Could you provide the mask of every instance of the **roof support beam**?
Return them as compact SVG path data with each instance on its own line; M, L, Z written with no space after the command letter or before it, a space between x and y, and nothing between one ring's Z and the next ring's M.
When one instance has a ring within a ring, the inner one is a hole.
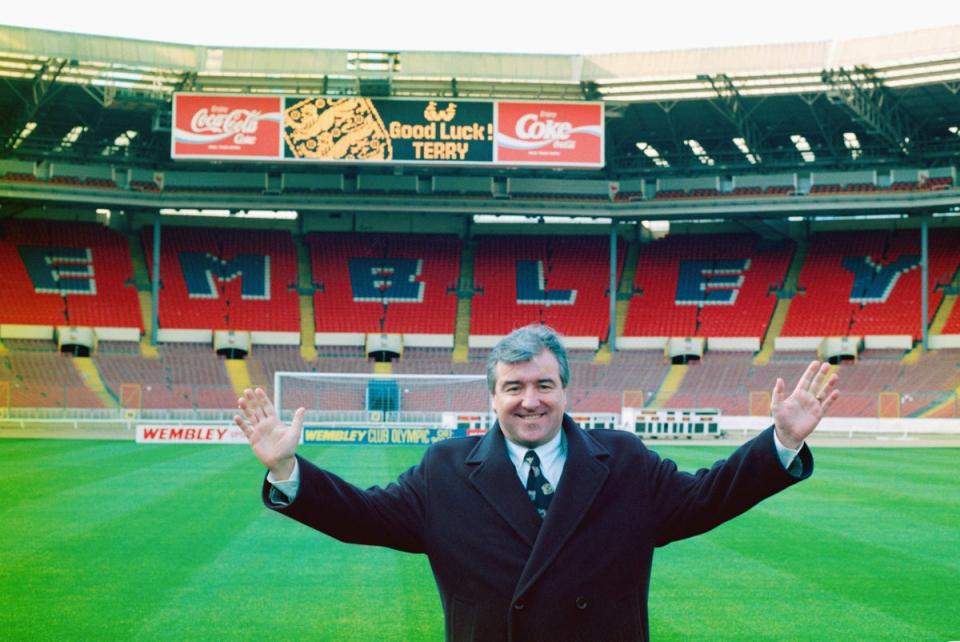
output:
M710 100L710 104L720 111L734 126L758 164L762 162L761 154L762 136L759 128L751 116L747 107L732 80L728 75L722 73L715 76L699 75L698 80L708 82L717 96L717 100Z
M814 105L822 94L800 94L800 98L809 108L811 115L819 130L824 143L832 158L836 161L840 161L844 156L844 150L836 144L840 139L840 134L835 131L831 131L824 123L822 115Z
M673 156L664 158L669 162L676 165L683 165L685 156L683 153L683 146L681 138L678 134L671 115L672 110L679 102L678 101L658 101L656 104L663 112L669 132ZM661 156L663 156L663 150L661 149Z
M863 66L857 66L852 73L844 68L822 71L822 81L831 87L826 96L830 102L844 107L871 132L887 143L891 150L909 156L912 150L916 128L909 115L895 103L893 97L872 70Z
M27 123L34 120L37 113L47 101L58 93L65 85L55 83L61 71L68 64L68 59L58 58L50 58L44 62L35 75L29 89L29 96L16 92L18 96L24 104L25 109L19 118L15 121L17 124L2 145L2 150L7 151L13 147Z

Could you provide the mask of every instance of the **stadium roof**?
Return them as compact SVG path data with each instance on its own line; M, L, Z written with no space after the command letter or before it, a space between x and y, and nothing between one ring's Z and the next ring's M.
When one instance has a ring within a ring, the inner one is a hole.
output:
M405 51L593 54L749 46L777 43L842 40L940 27L955 19L951 5L943 0L914 0L900 11L829 0L808 0L789 12L780 5L763 0L690 0L681 6L666 2L629 6L619 0L595 0L583 5L551 6L507 0L487 0L480 5L465 3L438 4L433 0L372 0L335 10L322 3L244 7L219 1L168 0L161 4L139 0L87 0L80 4L69 0L45 0L42 10L29 3L9 3L2 14L4 25L214 47L251 47Z
M606 104L607 176L753 172L904 165L927 167L956 162L960 143L960 25L848 40L620 54L566 55L240 48L173 44L0 26L0 144L3 156L169 165L169 124L171 95L178 91L553 100L603 100ZM131 131L132 146L113 144ZM795 142L799 136L811 148L806 154ZM74 130L79 132L69 145L63 145Z

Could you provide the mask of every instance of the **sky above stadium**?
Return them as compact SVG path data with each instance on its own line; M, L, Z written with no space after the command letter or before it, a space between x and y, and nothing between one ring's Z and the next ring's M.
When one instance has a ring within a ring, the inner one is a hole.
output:
M960 24L955 2L915 0L900 6L833 0L776 1L766 0L661 0L651 3L602 0L545 3L532 0L479 0L475 2L426 0L355 0L351 2L227 2L208 0L127 1L105 0L46 0L42 3L6 2L0 24L207 46L279 47L392 51L451 51L582 54L649 51L844 39Z

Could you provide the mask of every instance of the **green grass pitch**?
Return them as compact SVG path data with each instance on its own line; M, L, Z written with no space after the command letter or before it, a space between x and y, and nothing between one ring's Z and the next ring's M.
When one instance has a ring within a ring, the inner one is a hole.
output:
M426 558L377 548L344 545L266 510L259 501L260 467L245 446L139 445L129 442L4 439L0 449L0 639L329 640L442 640L443 627L439 601ZM960 449L844 449L817 448L815 477L761 504L751 512L703 536L671 545L657 551L651 589L651 632L654 640L944 640L960 638ZM361 485L386 482L419 459L423 450L415 446L304 446L303 454ZM724 456L731 448L653 445L688 471Z

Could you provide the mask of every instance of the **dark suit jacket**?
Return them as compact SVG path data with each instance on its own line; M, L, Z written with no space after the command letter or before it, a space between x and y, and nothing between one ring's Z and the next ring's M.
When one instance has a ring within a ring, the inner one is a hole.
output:
M730 458L693 474L679 472L673 462L661 459L632 434L609 430L583 431L566 416L567 460L547 517L541 522L507 454L503 435L498 426L482 437L452 438L429 447L421 462L385 488L360 489L300 458L301 481L297 497L284 508L269 501L269 484L264 484L263 497L268 506L342 541L383 546L428 555L442 599L448 640L587 641L645 640L648 636L647 595L654 548L713 528L811 473L814 464L806 446L800 453L803 475L792 478L778 461L771 427L735 451Z

